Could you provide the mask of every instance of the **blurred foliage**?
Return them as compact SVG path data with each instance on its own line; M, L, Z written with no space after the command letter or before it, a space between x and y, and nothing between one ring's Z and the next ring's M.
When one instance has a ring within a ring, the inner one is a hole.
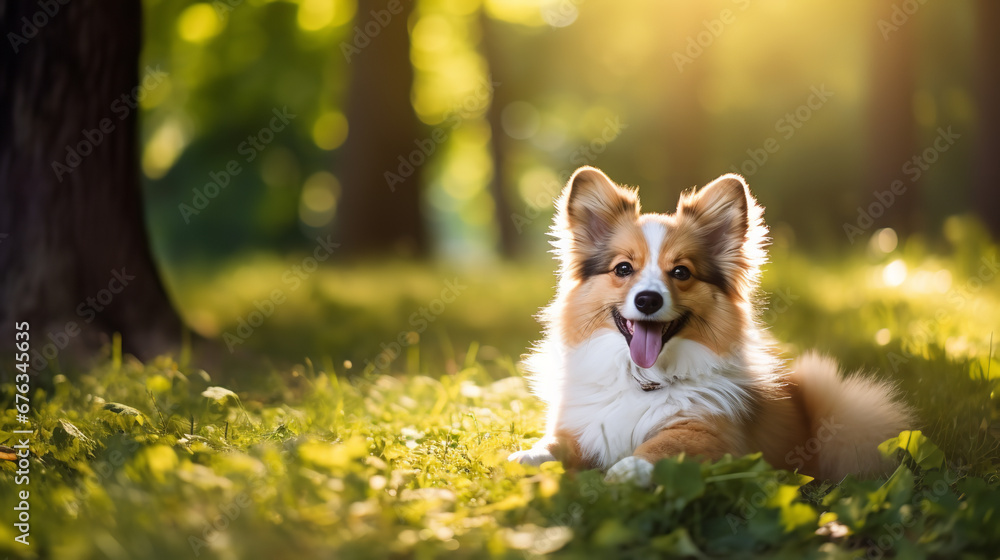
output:
M107 359L70 380L61 374L39 380L32 394L31 547L14 544L11 525L0 527L0 548L14 557L82 558L412 557L517 558L542 554L565 558L677 556L992 558L999 545L995 519L1000 509L1000 366L992 337L1000 310L995 246L964 254L978 237L957 237L955 258L931 257L916 246L893 247L888 232L878 232L865 255L821 265L778 244L764 278L770 305L761 317L792 355L812 346L833 354L849 369L862 368L899 383L902 396L917 408L921 425L882 445L901 465L888 480L823 482L772 469L756 455L704 464L677 457L656 465L654 491L604 483L598 471L569 474L553 463L536 468L507 463L505 455L540 438L544 416L511 359L537 331L528 317L548 296L549 270L510 266L457 275L465 286L400 358L376 372L362 363L398 330L411 331L409 315L440 297L452 273L407 265L322 268L306 278L237 349L299 363L208 372L163 357L141 365L113 347ZM262 258L225 266L213 277L193 269L178 280L186 308L206 310L189 320L236 332L228 317L249 315L295 259ZM0 445L14 444L13 385L1 385ZM16 485L0 486L0 504L14 504ZM334 308L343 308L341 323L327 319ZM1 461L0 468L12 475L14 463ZM967 229L952 224L953 236Z
M881 39L871 3L701 2L530 0L420 0L410 22L413 109L428 130L457 117L457 125L427 164L424 211L444 260L431 265L393 262L315 263L313 250L330 243L328 233L341 194L339 149L350 133L344 106L351 68L344 50L369 18L352 0L145 0L146 34L141 67L160 68L168 77L142 95L142 165L153 244L167 264L164 276L187 324L247 361L206 371L165 357L143 364L121 355L118 340L92 369L38 378L32 394L31 548L13 544L13 526L0 526L0 551L13 556L66 558L289 557L367 557L682 556L990 558L1000 546L995 528L1000 506L1000 367L994 337L1000 312L998 251L975 221L965 217L976 111L971 95L972 2L924 3L914 19L918 84L912 103L920 147L949 125L963 137L919 179L924 232L902 239L876 219L860 238L849 240L842 229L883 185L866 185L869 62ZM895 381L922 423L882 446L901 463L889 480L821 482L772 469L755 455L701 465L681 456L656 465L654 492L605 483L599 472L565 473L554 463L535 468L506 463L506 455L540 438L544 417L515 364L540 329L532 317L554 292L553 263L542 261L552 199L573 167L595 163L620 181L640 185L647 210L670 210L687 177L702 183L743 163L773 137L781 147L748 176L773 229L772 263L765 270L763 320L790 357L813 347L837 357L848 371L862 369ZM514 263L491 258L498 233L492 177L497 164L508 172L507 193L522 242L538 257ZM497 131L476 91L502 67L505 104ZM14 444L13 385L1 384L0 446ZM782 123L823 86L834 93L787 137ZM679 70L676 57L707 31L711 40ZM495 162L489 142L503 134L506 156ZM289 114L287 126L264 133L277 112ZM0 503L14 504L16 485L0 486ZM737 19L713 33L725 8ZM491 56L483 46L486 36L500 47ZM185 220L179 204L198 206ZM823 249L849 247L833 257Z
M869 145L873 57L903 33L881 29L875 3L859 0L829 4L735 0L689 3L636 0L629 2L554 0L420 0L410 22L414 112L429 130L446 122L447 138L426 164L423 210L442 254L461 260L487 256L496 244L498 220L512 220L529 255L539 252L554 196L571 170L584 163L600 166L621 182L641 185L647 209L669 211L680 191L731 170L743 170L767 210L770 223L809 250L849 246L843 229L889 185L871 185L866 171L881 147ZM160 67L169 77L142 98L142 140L148 211L157 252L171 263L233 252L301 247L331 225L341 191L339 149L350 132L345 115L346 87L351 75L352 45L365 43L364 27L376 16L359 12L354 0L237 1L145 0L146 34L141 66ZM917 198L927 237L933 240L945 218L970 208L971 165L977 119L973 91L973 2L924 3L903 23L916 39L910 50L916 75L911 104L915 123L914 156L930 145L941 127L951 127L961 137L924 172L906 196ZM177 205L190 203L232 159L242 167L200 213L186 222ZM241 144L267 126L274 109L286 108L296 117L247 163ZM491 130L479 87L495 80L504 97L499 130ZM505 190L513 216L496 216L494 194L488 187L497 164L507 171ZM493 161L488 142L498 134L506 141L502 161ZM772 154L762 151L769 138L779 147ZM824 101L813 95L819 90L832 92ZM496 45L492 56L483 45L487 39Z
M519 356L541 330L533 315L553 297L556 280L554 262L437 264L419 265L371 260L346 266L307 267L313 250L280 257L264 252L211 263L194 263L166 270L166 278L188 325L210 338L233 334L257 312L268 316L233 348L250 350L259 355L296 362L308 357L317 362L326 358L363 364L402 334L420 342L412 348L424 374L430 364L453 363L458 352L475 342L490 356ZM844 357L847 367L888 366L884 345L928 356L933 342L953 357L988 354L990 335L997 327L997 249L974 220L950 218L939 236L948 240L943 252L932 251L919 237L901 241L891 229L879 229L851 255L834 260L804 255L782 231L776 231L763 277L764 302L771 306L761 317L779 340L789 341L789 354L813 347ZM399 359L389 371L405 371L406 359ZM277 289L284 297L266 314ZM452 284L459 290L452 298Z

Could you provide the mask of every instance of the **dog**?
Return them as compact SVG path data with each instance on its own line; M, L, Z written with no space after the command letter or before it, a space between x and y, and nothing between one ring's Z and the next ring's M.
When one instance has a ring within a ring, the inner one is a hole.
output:
M874 477L888 467L877 445L908 427L914 418L891 384L856 374L844 377L833 359L809 352L788 365L758 321L757 292L768 239L762 210L741 175L726 174L697 191L684 192L673 214L642 213L637 191L619 186L598 169L584 165L573 173L559 199L551 233L559 265L557 294L540 315L545 335L524 362L534 392L547 406L546 434L532 448L512 453L508 460L533 465L560 459L570 469L597 468L606 471L606 479L649 485L656 461L683 453L709 460L760 452L770 465L827 480L839 480L849 474Z

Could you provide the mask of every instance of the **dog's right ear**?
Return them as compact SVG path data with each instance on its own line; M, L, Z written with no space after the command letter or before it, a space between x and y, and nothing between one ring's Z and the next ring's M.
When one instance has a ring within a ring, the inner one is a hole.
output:
M557 227L565 228L569 232L576 247L587 246L594 248L603 245L617 226L635 221L640 213L639 201L635 192L618 186L606 175L598 169L588 166L583 166L576 170L567 183L561 199Z
M608 255L608 243L613 233L619 226L634 222L640 215L639 201L635 192L618 186L599 170L587 165L576 170L569 180L558 203L558 210L553 228L554 245L562 263L563 276L567 278L583 278L609 271L613 254Z

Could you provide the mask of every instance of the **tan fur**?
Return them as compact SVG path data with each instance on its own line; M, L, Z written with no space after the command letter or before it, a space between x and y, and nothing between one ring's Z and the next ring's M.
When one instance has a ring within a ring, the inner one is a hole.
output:
M611 273L593 279L588 282L577 283L568 290L563 312L559 317L559 327L566 340L573 344L577 344L593 335L596 330L608 325L608 307L620 301L633 285L635 277L620 278ZM613 233L608 244L616 256L613 262L625 261L644 264L650 255L641 230L636 222L620 225Z
M816 465L814 475L821 478L838 480L851 473L870 476L884 474L890 467L880 453L873 451L879 444L913 425L914 418L910 410L897 401L895 388L888 384L857 373L843 377L834 359L808 352L793 363L790 378L800 387L799 396L802 409L807 412L809 431L803 451L793 456L791 463L804 456L812 457ZM784 469L794 466L776 463Z
M747 366L752 388L746 407L749 413L739 418L686 418L675 421L636 448L633 455L651 462L681 453L713 459L760 450L771 465L827 479L839 479L849 473L868 475L881 473L885 466L876 446L913 423L909 409L897 401L891 386L856 375L843 379L834 361L814 354L804 355L787 370L756 322L753 305L765 253L767 229L762 218L762 211L741 177L727 174L700 190L682 194L675 214L641 214L636 191L619 187L598 170L584 166L575 173L561 199L553 233L561 264L559 293L542 315L550 335L570 346L581 344L601 329L618 330L609 310L622 304L636 277L618 278L612 270L617 262L629 262L637 271L655 258L674 305L689 313L690 320L675 336L699 342L722 358L751 346L763 365ZM556 432L541 443L571 468L590 467L573 433ZM662 224L667 233L660 254L651 256L641 226L651 220ZM591 271L587 277L580 273L592 264L595 247L608 260L607 270ZM668 274L678 264L689 268L692 277L681 281Z
M795 447L803 445L810 436L809 420L798 387L792 384L786 384L777 388L776 393L769 397L759 399L757 409L753 417L743 427L747 442L748 448L762 452L764 459L777 468L792 470L796 468L805 473L818 473L817 458L802 458L803 465L791 464L787 459L789 453L794 453Z
M767 462L776 468L796 471L819 479L840 480L849 474L872 476L887 474L892 467L876 450L879 443L896 435L914 420L907 408L892 400L895 391L886 384L857 375L841 380L835 361L811 352L795 362L791 373L778 379L782 382L756 399L754 415L742 422L716 417L682 420L659 432L637 448L633 455L651 462L681 454L717 461L726 454L739 455L759 450ZM808 389L804 392L794 381L804 379ZM588 467L585 463L575 461L569 468Z
M686 420L673 424L646 441L635 450L634 455L653 463L661 459L684 453L689 456L700 457L711 460L721 459L726 453L741 455L745 447L740 429L729 420L719 417L694 420Z
M569 469L589 468L590 467L582 453L576 438L571 434L560 430L557 434L558 445L549 450Z
M572 235L572 244L565 248L574 256L564 260L564 269L570 269L567 265L580 257L578 246L589 244L595 228L594 219L603 220L610 233L605 245L615 254L614 263L627 261L640 270L650 257L641 229L642 224L653 220L666 227L667 238L661 253L655 257L663 270L668 271L679 265L688 266L693 277L682 282L664 274L664 279L675 301L682 307L693 311L693 319L682 336L701 343L720 354L730 351L730 341L738 340L748 326L749 310L748 291L755 280L755 275L727 271L734 280L738 279L744 289L727 291L706 281L704 228L722 219L720 213L710 202L731 206L736 203L726 201L726 197L744 197L744 191L727 182L722 189L702 190L710 196L684 195L675 214L639 214L639 203L634 191L618 187L597 170L592 170L580 186L575 200L582 208L571 210L569 195L564 196L560 222ZM568 343L577 345L591 336L598 328L615 328L607 310L621 301L636 277L618 278L610 273L584 282L569 282L557 304L550 306L547 316ZM747 251L747 255L736 260L739 265L753 266L761 257L754 251ZM746 230L736 230L741 239L751 236ZM733 226L714 225L731 232ZM753 234L762 239L764 234Z

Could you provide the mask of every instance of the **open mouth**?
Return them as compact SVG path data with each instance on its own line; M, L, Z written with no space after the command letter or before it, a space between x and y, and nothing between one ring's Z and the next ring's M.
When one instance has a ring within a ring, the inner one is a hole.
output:
M652 367L665 344L683 328L690 316L687 312L671 322L639 321L628 320L621 316L617 309L612 308L612 313L616 326L625 338L630 350L630 356L634 363L643 369Z

